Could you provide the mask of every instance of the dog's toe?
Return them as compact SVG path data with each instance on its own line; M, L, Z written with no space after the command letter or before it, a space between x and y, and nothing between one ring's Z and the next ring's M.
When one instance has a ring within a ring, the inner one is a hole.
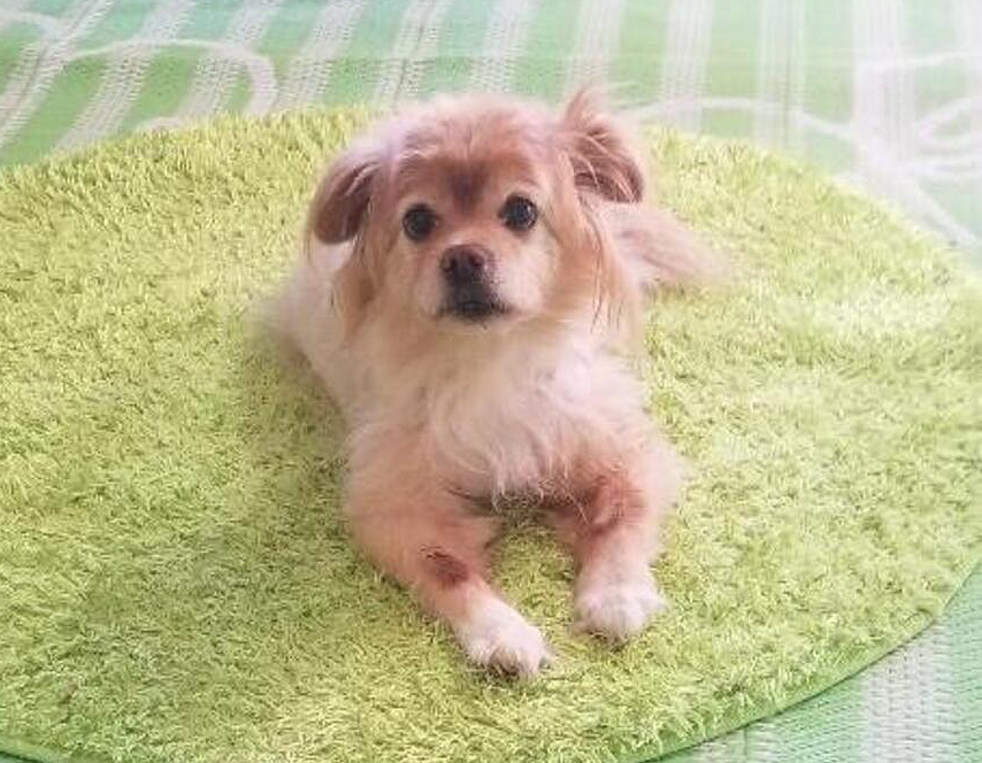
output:
M652 579L642 579L613 581L597 584L580 591L576 598L574 627L578 630L607 638L615 642L622 642L640 632L645 626L651 615L664 611L668 605L657 589Z
M530 624L516 611L503 602L495 601L485 605L469 619L468 623L457 629L458 636L468 656L472 662L498 673L523 677L533 676L552 661L553 655L539 629Z

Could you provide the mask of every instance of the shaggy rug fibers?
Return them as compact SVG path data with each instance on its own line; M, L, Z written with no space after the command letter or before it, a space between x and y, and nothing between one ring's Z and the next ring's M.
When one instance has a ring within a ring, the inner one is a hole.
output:
M250 325L251 306L274 286L294 258L299 225L318 169L364 120L356 111L247 121L225 120L187 133L146 135L0 176L0 749L45 760L152 761L635 761L693 743L786 706L858 670L930 623L979 559L982 542L982 289L941 249L865 199L832 186L813 172L737 145L652 133L651 153L663 200L738 261L738 276L725 289L661 300L650 316L644 365L652 411L696 468L656 571L674 606L643 636L618 652L569 632L571 565L545 533L512 515L496 571L506 593L548 634L558 662L538 680L516 683L492 679L465 666L449 635L354 554L337 513L344 463L337 414L305 373L280 364Z

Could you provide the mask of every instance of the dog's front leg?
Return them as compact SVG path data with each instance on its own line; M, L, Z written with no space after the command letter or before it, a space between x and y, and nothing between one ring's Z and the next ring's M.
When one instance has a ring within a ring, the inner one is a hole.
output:
M579 568L574 591L575 623L579 629L617 641L623 641L640 631L652 615L662 610L665 605L649 566L658 549L658 534L662 518L675 500L680 484L680 464L666 444L659 443L648 452L636 457L597 461L588 465L570 487L567 496L551 515L560 538L571 550Z
M551 653L541 633L501 597L488 582L486 571L486 549L494 533L493 521L468 510L464 500L442 489L399 484L363 486L355 474L347 508L353 534L366 555L383 571L411 590L427 610L448 622L470 660L498 672L522 676L533 675L550 660Z

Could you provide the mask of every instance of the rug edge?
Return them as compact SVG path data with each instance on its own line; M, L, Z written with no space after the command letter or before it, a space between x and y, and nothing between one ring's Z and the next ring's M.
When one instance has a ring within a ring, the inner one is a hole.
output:
M803 703L858 675L909 644L931 627L937 624L949 608L952 602L965 587L966 582L974 573L982 574L982 560L968 560L957 574L957 582L936 613L919 613L913 620L911 626L894 645L872 647L847 664L840 673L834 675L830 673L815 681L813 686L805 687L791 694L786 702L769 704L763 712L755 711L736 716L732 723L728 722L721 724L717 729L690 741L680 743L670 742L662 749L639 752L636 757L625 757L617 763L653 763L670 755L697 747L702 744L722 737L758 721L780 715L794 710ZM56 763L53 761L40 761L37 763Z

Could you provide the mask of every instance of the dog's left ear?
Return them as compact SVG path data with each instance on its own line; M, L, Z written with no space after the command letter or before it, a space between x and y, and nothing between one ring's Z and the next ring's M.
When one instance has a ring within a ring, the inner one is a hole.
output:
M349 148L334 160L320 184L310 205L308 216L308 231L324 243L337 244L354 238L360 228L367 212L380 162L378 149L373 144L361 143Z
M564 112L559 127L561 144L570 161L575 185L579 191L596 194L611 202L634 203L642 200L644 192L644 175L641 164L624 132L598 105L596 97L588 91L582 90L571 99Z

